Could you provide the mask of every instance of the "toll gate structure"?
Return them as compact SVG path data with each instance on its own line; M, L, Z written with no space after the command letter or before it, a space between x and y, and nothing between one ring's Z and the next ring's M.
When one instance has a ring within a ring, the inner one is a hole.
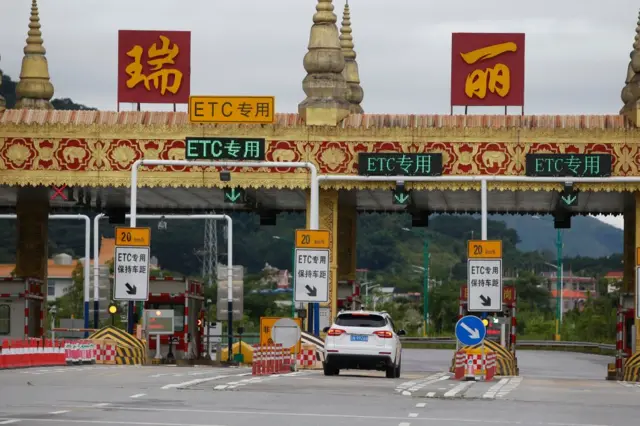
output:
M185 112L54 111L49 102L53 95L36 1L33 0L27 41L17 92L18 101L14 109L0 108L0 211L18 214L17 276L46 281L47 244L47 215L52 211L89 210L106 211L128 207L132 163L142 159L185 159L187 137L246 137L264 139L264 161L309 161L316 166L320 174L397 174L401 162L410 157L414 175L526 176L530 159L537 155L549 164L560 154L580 155L581 176L603 177L601 182L573 184L570 189L581 194L568 209L558 209L566 185L558 183L489 182L489 212L494 213L533 214L553 213L559 223L576 214L624 214L624 293L635 295L636 249L640 246L640 183L606 182L607 177L640 177L640 77L640 44L634 44L622 97L623 107L618 115L434 115L365 114L361 104L364 96L359 77L348 4L339 30L332 0L318 0L312 26L303 87L307 97L299 105L298 113L277 113L273 124L192 124ZM223 181L216 167L142 166L139 173L138 211L176 213L245 210L256 211L264 224L274 220L277 212L308 210L309 175L301 169L229 168L231 182ZM412 214L414 226L426 226L429 213L477 213L480 208L479 182L411 182L400 187L411 194L409 203L393 202L397 183L326 181L320 190L320 228L331 231L330 279L328 308L330 321L336 315L342 285L350 292L356 277L356 216L363 211L406 211ZM224 202L224 188L231 185L245 190L247 202L232 204ZM51 197L63 189L68 197ZM542 172L557 173L550 164ZM395 157L393 168L383 166Z

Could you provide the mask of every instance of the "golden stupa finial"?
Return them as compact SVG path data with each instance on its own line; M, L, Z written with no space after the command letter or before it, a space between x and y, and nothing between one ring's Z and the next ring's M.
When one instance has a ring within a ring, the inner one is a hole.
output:
M350 16L350 8L347 0L344 8L340 39L340 43L345 61L345 66L343 73L349 89L347 99L350 104L350 112L353 114L361 114L364 112L360 104L361 104L364 95L363 90L360 84L359 70L356 60L357 55L354 49Z
M347 101L348 87L343 74L345 62L340 45L338 30L336 25L337 17L333 12L334 8L331 0L317 0L316 11L314 15L307 52L304 58L303 64L307 74L303 81L303 90L307 96L305 100L298 105L298 112L308 125L336 125L349 115L349 102Z
M6 108L6 101L4 97L0 94L0 112L4 111ZM0 86L2 85L2 81L3 75L2 71L0 69Z
M38 9L37 0L32 0L31 12L28 35L26 42L20 75L20 80L17 85L16 90L17 103L15 108L20 109L54 109L49 101L53 97L54 89L50 79L47 60L45 56L46 52L44 48Z

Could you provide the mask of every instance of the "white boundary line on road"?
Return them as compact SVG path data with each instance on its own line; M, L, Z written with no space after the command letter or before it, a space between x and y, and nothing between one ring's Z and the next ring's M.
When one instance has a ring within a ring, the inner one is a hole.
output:
M336 418L347 419L392 420L407 421L406 417L361 415L334 413L303 413L235 410L210 410L191 408L132 407L112 404L104 408L113 411L185 413L224 414L232 415L265 416L309 418ZM437 422L483 424L491 424L512 425L518 423L512 419L488 419L445 417L419 417L414 421L429 422ZM109 422L78 420L77 423L95 423L143 425L172 426L201 426L185 423L178 424L148 423L141 423L121 421L117 422ZM547 422L534 422L538 426L610 426L603 424L577 423ZM57 407L85 409L90 410L100 409L91 405L71 405L61 404ZM36 421L54 421L49 419L31 419L21 418L21 420ZM74 421L61 419L56 421L67 421L72 422ZM6 416L0 419L14 419ZM201 425L205 426L217 426L215 425Z
M251 371L246 373L242 373L233 375L222 375L204 378L200 379L196 379L180 383L168 384L161 387L162 390L177 388L179 389L198 384L206 382L225 378L234 377L239 377L244 376L251 375Z
M470 381L466 382L463 382L457 385L443 394L445 398L450 398L454 397L459 393L469 388L474 384L477 383L474 381Z
M415 380L410 381L399 384L396 388L396 392L401 392L403 395L408 396L412 395L412 392L415 392L430 384L436 383L440 381L449 379L449 374L446 372L440 372L427 377L423 379Z

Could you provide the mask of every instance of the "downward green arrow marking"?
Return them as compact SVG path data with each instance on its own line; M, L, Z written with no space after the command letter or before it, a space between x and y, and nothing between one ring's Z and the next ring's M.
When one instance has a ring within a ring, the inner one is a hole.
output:
M235 188L232 188L230 192L225 194L228 199L232 202L234 203L241 197L241 193L239 190L237 193Z
M565 204L569 205L573 204L576 201L577 197L578 196L572 195L567 195L569 196L565 196L561 197Z
M404 204L409 199L409 195L407 194L395 194L394 196L397 202L401 204Z

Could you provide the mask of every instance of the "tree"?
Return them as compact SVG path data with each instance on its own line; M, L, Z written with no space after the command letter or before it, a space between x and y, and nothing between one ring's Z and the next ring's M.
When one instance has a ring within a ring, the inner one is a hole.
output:
M84 269L82 263L78 262L72 273L72 285L67 289L66 293L55 302L57 309L57 317L62 318L83 318L84 314Z

